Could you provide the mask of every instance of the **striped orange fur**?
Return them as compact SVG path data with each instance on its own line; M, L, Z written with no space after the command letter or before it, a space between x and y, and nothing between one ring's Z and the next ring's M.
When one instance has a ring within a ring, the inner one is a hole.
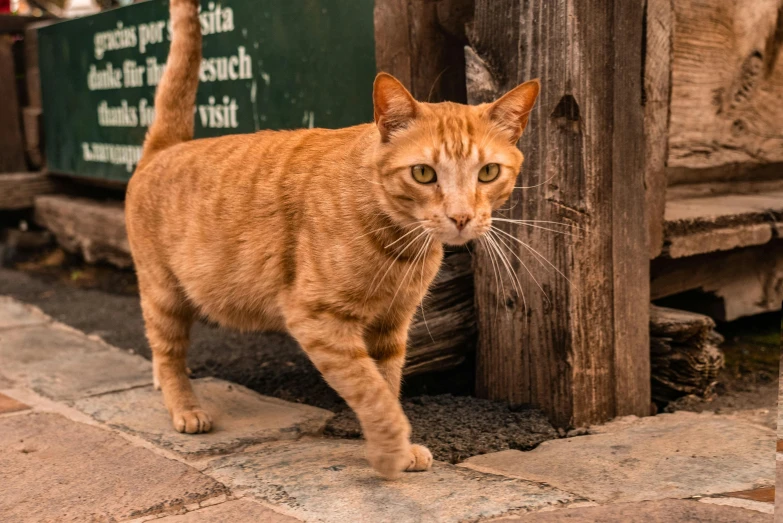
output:
M379 74L374 85L375 123L336 130L261 131L257 133L191 141L200 56L200 35L196 0L171 0L174 35L168 65L156 95L157 116L145 143L143 157L129 184L126 202L127 229L138 278L147 336L153 352L154 375L177 431L195 433L211 430L211 416L200 407L186 375L185 358L193 318L203 315L222 325L243 330L287 331L293 335L325 378L358 415L367 443L369 463L386 478L430 467L433 458L426 448L409 443L410 427L398 400L408 327L441 262L444 244L463 244L484 234L491 225L491 213L510 196L523 158L516 145L538 93L538 81L525 83L494 103L476 106L418 103L391 75ZM497 164L497 178L484 182L478 178L483 166ZM431 169L436 177L423 184Z

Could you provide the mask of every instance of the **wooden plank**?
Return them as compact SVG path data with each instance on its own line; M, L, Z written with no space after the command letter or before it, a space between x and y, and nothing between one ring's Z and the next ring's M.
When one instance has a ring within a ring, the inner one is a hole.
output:
M57 191L60 185L57 181L43 173L14 173L0 175L0 210L16 210L28 208L32 208L34 199L37 196L52 193Z
M465 68L463 47L466 43L465 26L473 12L473 0L443 0L436 2L429 0L376 0L374 14L376 49L376 62L378 70L390 73L399 79L418 100L435 102L446 101L464 102L466 98L465 89Z
M783 299L783 241L775 240L765 245L676 259L660 258L651 263L651 297L657 300L678 294L677 301L682 306L687 301L689 309L706 314L717 320L730 321L745 316L780 310ZM685 291L694 291L688 296Z
M760 164L783 161L783 105L780 100L783 86L783 0L678 0L673 2L674 18L671 108L668 165L673 168L681 167L696 169L733 164Z
M672 0L647 0L645 19L645 59L643 69L644 75L645 175L645 199L649 249L649 258L653 259L659 255L663 246L663 228L667 181L666 164L669 130L669 105L671 90L671 74Z
M132 263L129 246L126 234L123 203L118 201L99 202L83 198L76 198L59 195L35 197L35 222L52 232L61 246L70 252L81 254L88 263L107 262L122 268L130 267Z
M20 120L20 110L17 91L15 71L10 39L0 34L0 123L0 172L18 172L27 170L25 159Z
M611 231L613 238L607 242L612 244L614 348L614 382L608 394L615 395L611 415L648 415L650 411L651 388L648 379L650 374L649 333L646 327L649 316L649 273L650 245L647 228L645 181L647 176L644 144L647 138L644 125L645 112L642 104L643 78L633 72L643 71L644 13L644 3L616 0L614 4L614 65L610 66L613 71L613 118L612 183L611 192L597 198L598 205L605 205L612 218ZM665 193L660 184L660 173L656 175L657 191L653 198L659 204ZM590 350L589 341L584 348Z
M777 235L776 226L783 218L783 191L754 194L730 194L699 198L688 198L669 201L666 206L665 219L665 254L672 258L679 258L717 251L723 251L748 246L765 244Z
M667 188L666 194L669 201L673 201L694 198L702 198L711 196L757 194L772 192L783 192L783 179L778 180L768 180L762 181L748 180L721 182L715 182L697 183L671 186Z
M472 70L482 70L483 81L468 80L470 102L482 101L472 96L471 86L496 84L501 92L535 76L542 78L542 92L520 146L526 157L519 185L536 187L518 194L503 216L570 224L586 234L560 235L532 227L502 226L503 230L531 246L565 274L571 285L519 244L513 248L540 281L545 297L523 267L514 265L521 282L528 307L514 291L508 278L498 289L488 253L479 247L474 259L479 328L477 367L477 393L483 397L540 405L558 426L575 426L599 422L624 414L648 415L650 404L647 267L649 254L644 213L644 138L641 74L643 7L641 2L607 1L589 4L567 0L479 0L469 38L477 58L471 62Z

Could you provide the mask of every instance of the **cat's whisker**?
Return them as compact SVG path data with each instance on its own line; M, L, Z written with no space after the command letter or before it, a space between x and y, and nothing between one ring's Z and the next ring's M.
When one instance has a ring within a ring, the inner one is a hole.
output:
M495 256L495 254L489 244L485 236L481 236L480 239L485 249L489 256L492 265L495 278L496 285L496 289L501 289L503 294L504 302L506 299L504 286L502 284L502 280L499 276L499 271L497 262ZM500 308L501 304L500 299L500 295L496 294L497 298L496 309L496 315Z
M423 273L426 263L426 255L422 259L422 263L420 273L420 283L419 287L422 294L422 298L420 303L420 307L422 318L428 333L433 343L435 342L434 338L429 328L425 313L424 306L424 302L428 295L427 290L424 286L423 277ZM434 239L431 235L428 239L428 246L424 249L428 252Z
M419 225L410 231L406 233L399 238L393 242L383 247L387 249L394 245L409 235L424 227L423 223Z
M555 233L573 237L582 238L582 236L577 234L571 233L566 231L562 231L524 222L525 221L518 221L500 218L493 218L493 221L513 223L519 225L523 225L527 227L539 229Z
M530 276L536 285L542 293L549 304L551 305L551 301L548 295L544 290L538 281L527 266L523 261L516 253L510 244L501 236L494 230L490 229L488 232L494 236L498 242L508 249L509 252L515 257Z
M504 265L508 274L511 278L512 284L522 298L523 302L523 308L527 309L526 300L522 288L521 283L516 275L516 273L511 266L510 262L501 250L494 237L490 235L487 238L489 242L493 246ZM508 315L508 307L505 307Z
M519 243L525 248L532 253L537 256L546 263L566 280L570 285L574 285L569 278L565 276L562 272L545 257L536 250L524 242L503 230L493 227L492 229L501 233L507 237ZM541 263L541 261L535 256L533 257Z
M426 258L426 248L428 247L431 237L428 236L425 240L421 247L420 247L405 273L401 279L397 288L390 302L388 310L390 310L399 292L408 279L408 274L410 273L412 281L415 271L411 273L412 269L417 265L420 256L425 255Z
M391 264L382 277L380 281L368 294L368 296L378 290L382 284L391 269L396 263L400 256L412 245L420 238L424 235L429 233L426 229L418 235L407 243L398 253Z
M516 219L509 219L507 218L502 221L513 223L525 223L523 224L532 223L543 223L547 224L560 225L562 226L580 230L587 232L588 230L587 228L578 226L579 225L563 222L542 220Z
M514 187L514 190L521 189L530 189L540 187L546 184L552 180L558 175L554 174L546 180L538 184L529 186L522 186Z

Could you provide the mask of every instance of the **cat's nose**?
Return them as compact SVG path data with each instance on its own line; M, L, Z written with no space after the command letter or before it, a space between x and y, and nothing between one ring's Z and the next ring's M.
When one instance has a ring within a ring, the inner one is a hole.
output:
M456 226L459 231L462 231L472 218L472 215L466 213L464 214L458 214L448 217Z

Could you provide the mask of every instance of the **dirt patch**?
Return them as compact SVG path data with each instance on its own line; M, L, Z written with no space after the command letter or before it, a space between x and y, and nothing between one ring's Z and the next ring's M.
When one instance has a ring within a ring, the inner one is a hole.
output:
M437 459L457 464L471 456L510 449L531 450L544 441L560 436L540 411L528 409L513 409L504 404L470 397L460 397L446 394L434 396L422 396L403 399L403 407L411 422L413 428L412 441L426 445ZM361 436L359 425L354 413L348 409L342 409L327 426L325 434L337 437L357 438Z

